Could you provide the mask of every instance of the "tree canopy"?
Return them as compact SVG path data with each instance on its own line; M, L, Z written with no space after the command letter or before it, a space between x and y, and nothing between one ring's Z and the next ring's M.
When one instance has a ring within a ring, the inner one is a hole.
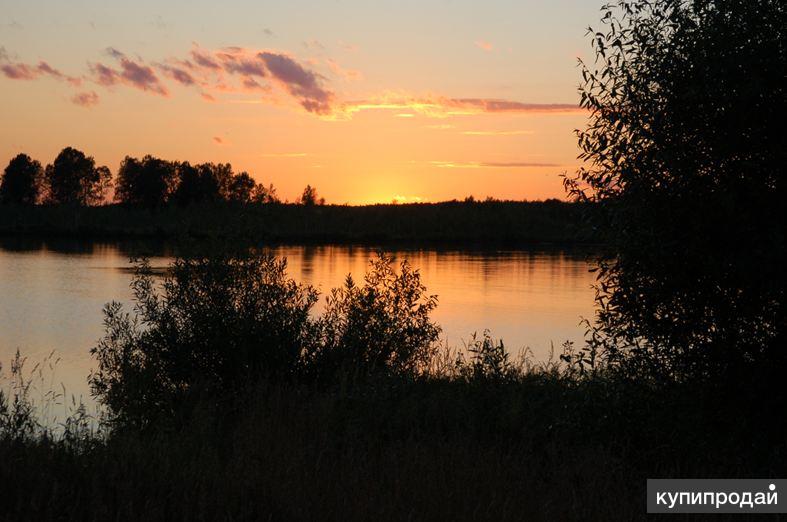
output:
M787 160L787 134L782 116L787 110L787 4L779 0L732 1L728 0L635 0L604 6L601 31L589 30L596 56L595 63L582 65L581 105L589 111L588 128L577 132L585 166L565 184L575 199L600 203L600 229L605 231L610 248L600 266L598 296L600 308L592 342L613 359L633 361L642 369L654 368L671 379L733 374L751 362L785 364L784 333L785 325L783 271L785 264L784 232L784 171Z
M66 147L58 155L52 164L47 166L45 175L48 192L48 198L51 203L64 204L91 205L101 203L111 182L111 173L106 166L96 166L94 158L86 155L82 152L71 147Z
M43 178L43 170L41 165L38 161L31 159L27 154L17 154L9 163L4 171L0 185L0 202L24 205L32 205L37 203L41 190Z

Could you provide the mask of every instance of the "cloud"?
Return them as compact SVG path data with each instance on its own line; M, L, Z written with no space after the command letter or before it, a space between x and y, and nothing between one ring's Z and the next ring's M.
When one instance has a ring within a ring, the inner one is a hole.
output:
M120 66L119 70L101 63L91 64L91 71L95 82L103 86L111 86L122 84L166 97L169 93L156 74L153 68L143 63L131 59L121 52L111 47L107 49L107 54L118 61Z
M546 113L565 114L580 113L585 111L576 104L542 103L527 103L509 100L477 98L452 98L436 95L420 97L386 94L380 97L368 100L345 102L337 110L339 114L346 118L358 112L370 110L389 110L400 112L407 110L430 117L441 118L460 115L470 115L488 113Z
M261 154L261 157L276 158L296 158L305 157L309 156L309 153L303 152L284 152L280 153L269 153Z
M504 136L527 135L531 135L535 133L533 131L525 130L506 130L502 131L463 131L462 134L472 136Z
M560 164L553 163L531 162L524 161L516 162L463 162L441 161L433 161L429 164L439 168L462 169L493 168L532 168L559 167Z
M85 92L81 92L74 95L71 99L72 103L86 108L94 106L99 103L99 95L93 91L89 91Z
M340 66L336 61L329 58L325 62L333 74L342 78L348 81L355 81L362 80L364 75L359 71L350 69L346 69Z
M493 49L493 44L483 40L479 40L475 41L476 48L477 47L487 52L491 52Z
M30 80L34 79L38 76L38 72L34 69L27 65L22 63L9 63L7 64L3 64L0 68L5 76L10 79L21 80Z
M326 49L324 45L318 40L314 39L310 39L312 40L305 41L303 42L303 46L308 49L313 50L321 51Z
M333 93L322 86L322 77L314 72L305 68L289 56L270 52L260 52L256 56L263 61L271 74L291 95L299 100L301 105L308 111L319 114L328 114L332 111L331 102L334 97Z
M64 74L44 61L40 61L36 66L20 62L12 62L4 47L0 47L0 69L5 77L14 80L35 80L42 76L47 76L59 80L68 82L78 87L81 83L82 79Z
M163 57L160 61L148 63L112 47L104 50L108 59L89 64L89 72L83 77L67 76L44 61L31 65L11 60L4 48L0 47L0 73L7 78L17 80L33 80L44 76L68 82L78 87L85 80L104 87L126 86L163 97L169 97L168 85L172 83L194 89L205 101L216 102L225 94L245 94L227 99L227 103L251 103L283 105L288 101L296 103L306 111L324 118L336 120L349 119L359 112L373 110L391 111L395 114L412 114L435 118L492 113L539 113L562 114L580 113L584 110L574 104L550 103L528 103L512 100L492 98L458 98L437 94L415 95L404 92L386 92L361 100L341 100L322 71L346 79L361 79L361 72L342 69L334 60L326 58L319 61L305 61L285 52L275 50L229 47L214 50L204 49L195 43L186 55ZM521 131L466 131L467 135L512 135Z
M192 74L183 68L165 64L158 64L157 68L168 77L180 84L186 86L190 86L195 85L196 81Z

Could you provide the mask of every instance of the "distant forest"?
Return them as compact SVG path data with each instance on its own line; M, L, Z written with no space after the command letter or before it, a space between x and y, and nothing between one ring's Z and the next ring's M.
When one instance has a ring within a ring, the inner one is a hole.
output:
M502 201L489 198L479 201L470 196L461 201L399 205L394 203L362 206L326 205L314 186L308 185L294 203L282 202L272 184L257 183L247 172L234 172L230 164L194 164L164 160L148 155L140 159L127 156L121 163L114 180L109 169L77 149L66 147L46 168L26 154L19 154L5 167L0 186L0 234L8 236L36 235L93 238L157 237L168 238L188 236L233 235L256 241L318 241L351 242L388 241L554 243L592 242L594 234L583 224L590 205L551 200L528 202ZM108 204L107 195L114 184L114 204Z

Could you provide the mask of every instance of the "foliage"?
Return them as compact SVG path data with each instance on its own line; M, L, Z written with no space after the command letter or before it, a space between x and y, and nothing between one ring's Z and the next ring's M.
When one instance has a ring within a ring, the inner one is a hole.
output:
M115 193L115 201L122 203L147 207L155 207L163 205L168 201L175 189L177 182L177 171L174 163L147 155L140 160L127 156L122 162L117 174Z
M227 197L230 202L245 204L251 203L253 194L256 187L256 183L252 177L246 172L242 172L232 176L228 191Z
M119 420L137 421L168 412L174 403L190 393L224 393L244 384L252 377L286 378L298 368L302 351L309 347L311 325L309 313L318 296L311 287L300 285L286 277L286 262L270 256L236 252L177 258L158 290L145 260L139 264L132 285L136 305L134 315L125 312L119 303L110 303L104 309L106 335L91 352L96 358L99 368L89 377L93 392Z
M355 373L368 374L383 372L404 373L415 373L426 365L439 338L440 328L429 318L437 304L437 297L426 294L426 288L421 281L419 272L403 260L397 275L391 257L383 254L371 261L362 286L357 285L349 274L344 286L333 290L327 299L325 311L319 322L321 336L318 351L313 354L311 362L316 372L333 375L338 369Z
M5 169L0 184L0 203L24 205L34 205L38 201L43 180L43 170L41 165L38 161L31 159L27 154L19 154L13 158Z
M188 205L196 203L208 203L226 200L229 192L233 174L231 164L220 164L206 163L193 166L187 162L182 162L177 165L179 183L172 199L180 205Z
M628 369L670 379L722 376L730 377L751 363L783 366L785 320L783 270L786 259L782 224L787 134L781 115L787 108L784 73L787 68L787 5L777 0L730 1L625 0L603 7L603 31L590 31L596 56L595 64L584 65L581 105L590 112L588 127L577 134L586 166L565 183L574 198L600 204L598 228L607 232L605 239L610 249L599 265L598 322L589 340L610 360L628 365Z
M298 202L301 204L307 206L322 205L326 204L324 198L319 198L316 188L311 186L312 185L307 185L304 190Z
M71 147L67 147L58 154L53 163L47 166L45 172L46 185L48 192L48 202L58 204L95 205L102 202L111 182L111 174L108 168L104 166L96 166L94 158L86 155L82 152Z
M475 332L465 347L470 359L460 352L455 362L455 370L458 375L468 381L477 382L498 381L516 377L518 368L510 360L510 356L502 340L494 340L486 329L480 339Z

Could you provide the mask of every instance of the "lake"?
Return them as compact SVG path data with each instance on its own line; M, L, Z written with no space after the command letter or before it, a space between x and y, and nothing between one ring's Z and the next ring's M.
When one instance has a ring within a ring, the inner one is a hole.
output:
M92 365L88 351L102 335L102 306L112 300L130 302L130 255L148 253L153 268L165 268L171 259L172 249L165 245L134 242L104 243L64 240L45 241L0 239L0 359L7 377L9 362L18 348L28 359L28 368L54 351L58 360L54 373L46 371L40 387L64 385L68 395L89 397L86 379ZM552 345L557 356L565 340L581 343L584 331L579 321L593 316L593 277L586 252L568 250L387 248L398 261L406 259L419 270L430 294L437 294L439 303L433 318L443 327L443 340L450 346L461 348L475 331L480 335L486 328L515 354L527 346L536 360L548 360ZM359 281L378 249L366 246L311 245L266 247L275 254L287 258L290 277L321 289L323 296L332 288L341 285L349 272Z

